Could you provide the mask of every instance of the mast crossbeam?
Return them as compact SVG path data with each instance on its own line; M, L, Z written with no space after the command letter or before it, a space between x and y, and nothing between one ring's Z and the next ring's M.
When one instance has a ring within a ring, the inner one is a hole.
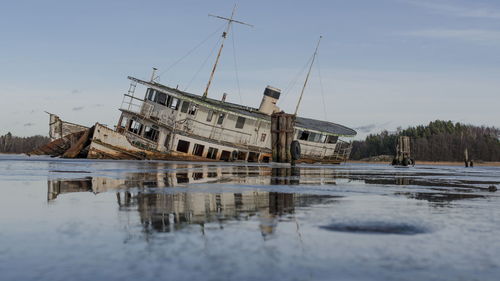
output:
M225 30L222 34L222 40L221 45L218 52L210 77L205 90L202 97L206 98L216 70L224 44L224 40L226 39L230 29L233 22L236 23L253 27L253 25L248 24L241 21L235 20L233 19L235 12L236 8L236 4L234 7L230 18L223 17L209 14L209 16L210 16L221 19L227 21L227 26Z

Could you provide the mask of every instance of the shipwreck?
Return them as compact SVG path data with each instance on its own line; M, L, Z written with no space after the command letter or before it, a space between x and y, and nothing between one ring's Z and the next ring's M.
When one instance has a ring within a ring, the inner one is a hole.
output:
M227 161L272 162L273 148L279 146L279 137L274 137L272 115L282 112L277 106L281 93L280 89L269 86L265 87L259 108L227 102L225 94L221 100L209 98L208 93L224 43L233 22L242 23L231 18L217 17L228 21L227 27L222 36L222 42L205 91L202 95L193 94L161 84L156 79L155 68L149 81L128 77L131 82L128 92L124 94L117 124L113 129L99 123L89 127L64 121L54 114L50 113L49 134L52 142L33 151L31 155L49 155L54 157L104 159L148 159L194 161ZM293 140L300 144L297 163L340 163L348 159L351 149L351 142L344 140L356 136L355 130L335 123L296 116L297 109L293 119L292 130L287 130ZM301 95L301 99L307 82L307 77Z

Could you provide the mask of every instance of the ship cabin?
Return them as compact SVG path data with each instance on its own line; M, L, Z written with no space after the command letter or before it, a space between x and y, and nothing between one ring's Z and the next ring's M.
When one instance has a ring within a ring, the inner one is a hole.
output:
M132 77L127 77L132 81L128 94L125 94L120 110L121 114L115 131L126 136L130 143L140 148L167 153L190 160L269 162L271 155L271 113L280 111L276 104L280 95L280 90L270 86L266 87L259 109L227 102L225 100L226 94L221 101L192 94L151 81L145 81ZM306 118L296 117L295 138L301 143L302 155L301 159L305 162L334 162L343 161L350 154L350 144L338 138L343 137L352 137L357 133L353 130L334 123ZM145 85L146 91L144 97L134 96L137 84Z

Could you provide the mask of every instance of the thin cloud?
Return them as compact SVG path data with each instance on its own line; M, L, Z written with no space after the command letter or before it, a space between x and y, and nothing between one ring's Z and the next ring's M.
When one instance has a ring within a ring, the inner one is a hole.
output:
M363 133L368 133L372 131L377 127L376 124L368 124L370 125L365 125L354 128L357 131Z
M85 108L82 106L78 106L80 107L75 107L71 109L74 111L79 111Z
M500 31L481 29L427 29L425 30L421 30L413 31L405 33L405 35L418 37L422 37L444 39L452 39L465 41L469 41L489 43L500 43Z
M82 91L77 89L73 89L71 92L71 94L78 94L82 93Z
M483 7L464 6L455 4L452 4L448 1L439 1L411 0L403 0L404 2L420 7L425 8L436 13L458 17L471 18L496 19L500 19L500 10L489 7L485 7L483 4Z
M354 129L360 133L369 133L375 131L386 130L386 128L391 122L391 121L379 124L372 123L374 124L370 124L359 126L355 128Z

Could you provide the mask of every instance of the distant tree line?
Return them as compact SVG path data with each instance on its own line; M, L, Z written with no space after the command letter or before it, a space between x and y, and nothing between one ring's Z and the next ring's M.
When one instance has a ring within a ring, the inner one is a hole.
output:
M13 136L10 132L0 137L0 153L27 153L41 146L46 144L51 140L47 137L38 135L34 136L26 137L21 137Z
M429 123L426 127L422 125L414 127L410 127L404 130L398 129L397 133L391 133L384 131L378 134L372 134L366 137L365 141L354 141L351 155L351 159L356 160L382 155L394 155L395 153L397 140L399 136L409 136L411 139L412 155L414 159L418 160L435 161L462 161L464 157L464 151L467 147L470 159L486 161L500 161L500 129L494 127L476 126L438 120Z

